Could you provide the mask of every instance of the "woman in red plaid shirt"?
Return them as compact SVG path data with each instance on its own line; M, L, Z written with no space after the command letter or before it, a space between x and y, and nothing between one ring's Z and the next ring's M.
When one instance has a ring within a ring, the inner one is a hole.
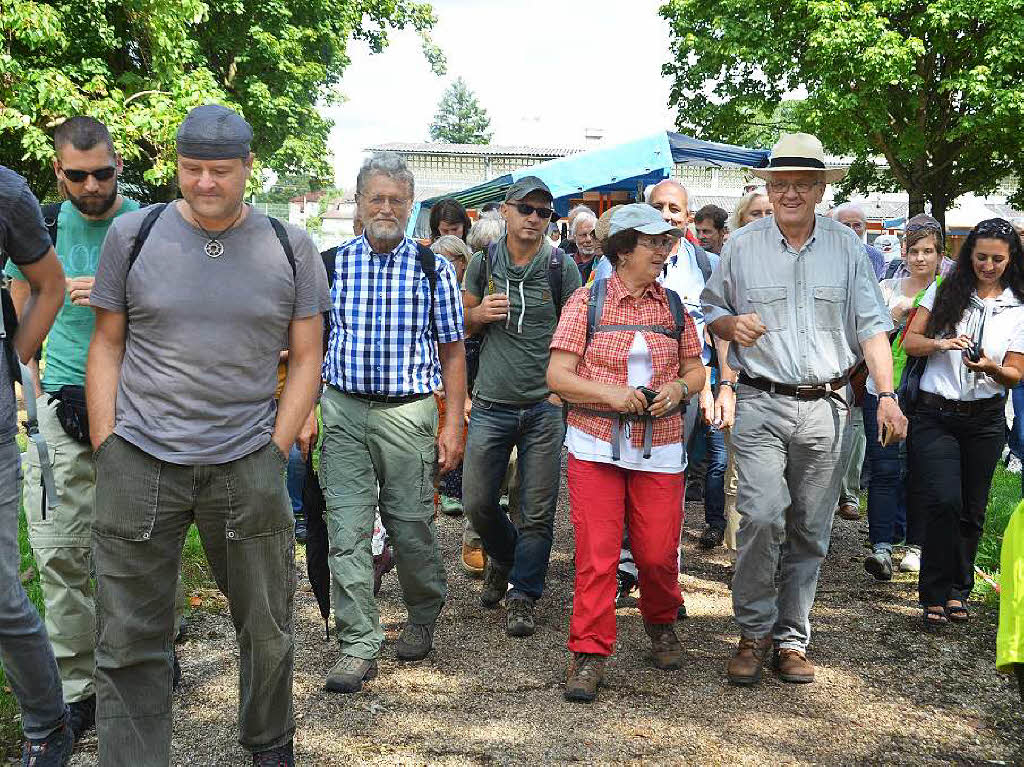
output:
M677 545L681 526L685 459L681 406L703 387L705 374L700 355L702 347L691 318L680 309L681 328L669 304L669 292L656 281L681 231L663 220L659 212L647 204L625 205L612 216L605 255L616 268L601 288L579 288L566 305L551 344L548 384L570 405L568 428L570 511L576 539L576 582L569 645L572 654L564 696L570 700L593 701L603 678L605 663L614 648L616 575L624 522L628 521L633 552L642 582L640 608L651 643L654 665L665 670L680 668L683 654L673 626L681 598L678 582ZM588 307L592 299L600 312L588 342Z

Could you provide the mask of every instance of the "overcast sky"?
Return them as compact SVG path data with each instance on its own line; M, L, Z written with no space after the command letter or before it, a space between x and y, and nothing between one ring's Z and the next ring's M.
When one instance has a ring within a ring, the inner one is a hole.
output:
M442 78L433 74L422 54L419 38L412 32L393 34L388 49L373 56L362 42L350 44L351 63L339 88L347 101L325 111L336 122L329 143L335 159L338 186L351 191L365 147L382 142L429 140L429 126L443 91L457 75L464 78L492 119L493 143L542 146L581 145L587 129L604 129L606 142L616 142L673 127L673 115L667 106L670 82L659 71L668 57L668 25L656 14L660 3L654 0L615 1L609 0L517 0L505 4L479 0L433 0L438 21L432 36L447 56L448 72Z

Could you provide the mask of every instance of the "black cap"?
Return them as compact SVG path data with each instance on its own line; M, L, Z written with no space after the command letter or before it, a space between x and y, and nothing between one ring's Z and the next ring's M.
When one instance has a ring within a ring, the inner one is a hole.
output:
M531 175L523 177L514 183L507 191L505 197L505 202L511 202L521 200L535 192L542 192L553 200L553 196L549 188L540 178Z
M250 143L253 137L252 127L238 113L224 106L213 104L208 104L192 109L178 129L176 140L177 153L181 156L197 159L225 159L246 158L250 153Z

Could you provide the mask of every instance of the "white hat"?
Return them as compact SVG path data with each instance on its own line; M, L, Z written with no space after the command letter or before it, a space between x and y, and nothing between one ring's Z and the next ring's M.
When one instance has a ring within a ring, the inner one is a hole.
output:
M761 179L770 180L773 173L785 171L800 171L815 170L824 172L826 183L832 183L846 177L849 167L825 167L823 146L817 137L806 133L783 133L773 148L768 166L763 168L751 168L750 172Z
M900 239L895 235L882 234L877 237L872 244L881 252L885 255L892 255L900 252Z

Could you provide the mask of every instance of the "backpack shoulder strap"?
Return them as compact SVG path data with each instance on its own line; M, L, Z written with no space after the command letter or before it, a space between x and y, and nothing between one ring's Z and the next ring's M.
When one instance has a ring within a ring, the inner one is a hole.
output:
M556 314L556 320L560 318L562 307L562 294L563 272L564 251L557 247L553 247L547 270L547 278Z
M430 294L430 313L431 327L434 331L436 339L436 324L434 318L435 299L437 278L436 263L436 255L431 248L420 243L417 243L417 254L420 266L422 270L428 279Z
M685 328L686 310L678 294L673 289L665 288L667 301L675 323L675 338L681 338Z
M494 268L497 256L497 243L491 243L483 253L480 275L480 299L494 291L493 279L494 277Z
M589 290L587 313L587 323L586 344L589 345L602 315L604 306L607 286L607 280L596 280L592 284Z
M142 222L138 231L135 236L132 248L129 254L126 272L126 280L128 275L134 265L151 231L157 220L166 208L168 203L158 203L151 206Z
M56 249L58 229L58 221L61 203L54 203L41 206L44 222L51 240L52 246Z
M703 276L704 282L707 283L711 276L712 272L712 268L709 256L704 248L698 245L694 245L696 263Z
M267 216L282 247L291 268L294 280L296 274L296 266L294 254L287 232L284 226L277 218Z
M331 289L334 284L336 276L336 268L337 256L340 246L335 246L320 253L327 275L328 285Z

